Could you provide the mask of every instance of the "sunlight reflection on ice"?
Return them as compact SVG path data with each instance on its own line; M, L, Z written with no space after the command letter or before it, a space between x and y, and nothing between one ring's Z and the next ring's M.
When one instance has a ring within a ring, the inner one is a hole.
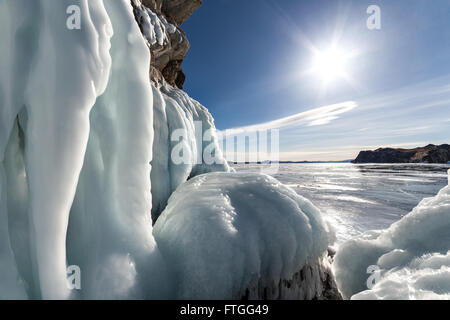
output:
M356 165L347 163L337 164L312 163L306 164L294 164L280 164L280 171L273 176L292 188L299 194L310 200L320 209L335 228L337 233L337 245L343 241L358 235L368 230L385 229L413 209L423 198L434 196L441 188L447 184L447 171L450 165L411 164L377 165L368 164ZM240 164L233 167L238 171L258 171L262 165L251 164L247 165Z

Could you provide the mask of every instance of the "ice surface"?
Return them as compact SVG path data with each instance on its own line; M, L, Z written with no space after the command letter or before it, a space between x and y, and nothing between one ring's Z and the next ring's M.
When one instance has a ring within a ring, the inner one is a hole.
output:
M241 173L208 173L192 179L177 189L170 199L167 207L154 225L154 234L163 255L175 276L177 286L175 290L175 298L214 299L240 298L245 295L245 290L257 286L259 281L267 283L284 279L288 280L306 264L323 256L333 236L329 231L327 224L322 220L319 210L308 201L274 179L265 175Z
M378 164L374 165L343 163L280 163L278 171L272 176L292 188L300 195L312 201L333 224L336 228L337 234L337 246L343 242L370 230L379 229L385 229L411 211L423 198L435 196L440 189L447 185L449 165L431 164ZM259 172L264 165L249 164L232 165L239 172Z
M446 186L434 197L425 199L406 216L386 230L367 233L360 237L344 243L339 249L334 262L334 267L339 287L343 294L354 299L446 299L450 298L450 199L450 186ZM379 267L379 278L370 291L366 285L370 275L366 272L371 265Z

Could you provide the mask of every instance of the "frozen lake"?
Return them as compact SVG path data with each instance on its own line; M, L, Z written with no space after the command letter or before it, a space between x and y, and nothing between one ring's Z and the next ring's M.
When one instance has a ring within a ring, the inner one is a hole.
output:
M281 164L277 173L272 175L278 180L291 187L299 194L311 200L326 216L335 228L337 232L338 243L369 230L378 229L384 229L412 210L423 198L433 196L448 183L447 169L450 169L450 165L414 164L352 164L348 163L328 164ZM264 165L248 164L232 165L239 172L259 172Z

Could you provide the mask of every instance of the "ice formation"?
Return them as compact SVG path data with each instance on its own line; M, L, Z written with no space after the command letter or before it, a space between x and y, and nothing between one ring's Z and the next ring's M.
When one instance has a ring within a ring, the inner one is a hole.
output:
M152 269L150 262L158 260L158 253L151 233L152 223L149 213L151 209L150 163L152 159L153 124L153 96L148 78L149 54L138 27L134 21L130 5L124 1L105 1L105 6L114 28L110 51L112 62L108 87L102 96L97 99L90 116L91 124L89 141L74 203L70 215L69 231L67 241L69 264L79 265L82 271L82 298L144 298L150 290L147 286L147 280L142 278L144 269ZM153 279L162 278L156 270Z
M164 16L159 16L148 8L145 7L141 2L137 0L133 0L135 7L139 8L137 18L140 23L142 27L142 32L145 38L151 46L157 44L160 46L170 42L170 34L175 34L173 33L179 32L174 24L168 23ZM182 41L183 37L180 37L180 41Z
M153 149L158 156L153 159L151 176L153 201L152 214L155 221L166 205L169 197L177 187L190 178L203 173L218 171L230 171L228 164L224 159L218 144L218 140L215 132L214 121L207 109L191 98L184 92L166 84L158 88L152 83L155 102L154 107L154 118L155 135ZM180 164L174 159L181 154Z
M176 298L213 299L224 299L241 298L247 294L252 298L262 298L257 291L258 287L275 288L280 279L290 279L303 266L316 261L324 256L332 236L318 209L307 200L269 176L258 174L232 173L209 173L197 177L184 184L171 196L168 206L154 226L154 236L168 265L174 267L173 272L177 283L174 294ZM311 280L306 282L305 287L295 292L284 291L268 292L266 298L306 298L321 297L323 290L320 285L319 271L310 274Z
M358 299L450 299L450 186L446 186L435 197L423 199L415 209L399 221L386 230L370 232L357 239L351 240L343 244L339 249L334 262L334 267L338 284L341 291L347 298ZM367 274L369 266L375 266L371 270L377 273ZM372 284L372 288L368 290L367 283Z
M75 4L69 0L6 0L0 2L0 36L2 43L0 60L0 299L105 299L198 298L262 297L285 298L319 298L326 295L330 278L329 267L325 260L330 234L318 211L313 205L268 176L233 174L221 155L210 112L183 92L165 83L151 84L149 80L150 54L148 43L164 41L163 35L174 31L166 20L146 10L149 36L145 40L136 21L130 1L78 0L81 16L81 30L66 28L66 9ZM81 269L81 290L70 290L67 284L67 268L70 264ZM174 153L184 160L175 162ZM156 224L153 230L152 214Z
M3 161L2 169L10 173L7 163L21 167L14 168L17 175L2 175L3 194L7 195L2 202L2 227L15 223L15 219L24 219L24 209L29 211L27 223L30 227L31 245L26 243L26 237L10 237L22 243L11 243L12 247L20 246L29 247L30 256L27 260L33 267L34 280L39 284L43 297L68 297L66 282L66 256L65 239L70 209L77 185L78 176L82 166L89 133L89 113L97 98L106 88L111 61L109 53L109 42L111 35L110 21L101 1L80 1L81 12L86 18L82 35L66 29L66 15L61 15L71 3L67 1L52 2L48 1L2 1L0 5L1 23L1 39L6 41L2 46L0 57L0 66L2 76L0 94L2 131L1 135L0 154L2 160L9 156L18 160ZM20 148L11 144L6 149L6 142L21 139ZM18 290L24 290L25 284L17 281ZM10 235L25 231L12 229ZM11 136L13 126L17 129L12 132L20 137ZM5 242L5 253L9 251ZM20 121L15 119L21 113Z

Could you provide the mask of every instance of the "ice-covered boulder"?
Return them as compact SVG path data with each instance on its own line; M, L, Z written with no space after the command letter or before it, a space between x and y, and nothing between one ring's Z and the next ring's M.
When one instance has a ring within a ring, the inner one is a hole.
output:
M370 232L358 238L344 243L339 249L335 258L334 267L339 288L347 298L358 299L450 299L450 186L446 186L435 197L422 200L417 207L399 221L386 230Z
M201 299L230 299L234 298L269 299L308 299L340 296L329 277L333 278L326 263L327 248L333 237L317 208L307 200L269 176L258 174L234 173L211 173L201 175L188 181L177 189L170 199L167 207L155 224L153 233L164 258L175 278L174 296L178 298Z

